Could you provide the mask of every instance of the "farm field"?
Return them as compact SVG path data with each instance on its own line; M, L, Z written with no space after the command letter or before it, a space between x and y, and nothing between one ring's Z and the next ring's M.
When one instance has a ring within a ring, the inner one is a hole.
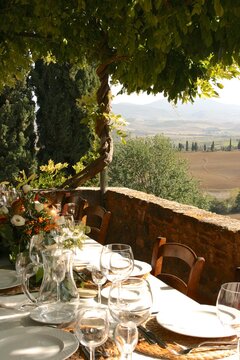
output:
M240 151L218 151L214 152L181 152L179 156L187 160L190 172L192 176L199 180L201 188L208 193L220 200L228 199L231 195L240 191ZM240 220L240 214L231 214L230 217Z
M240 151L216 151L214 152L185 152L179 153L180 156L188 161L189 169L190 173L196 178L200 181L200 185L203 190L207 192L220 199L228 198L234 190L240 190Z

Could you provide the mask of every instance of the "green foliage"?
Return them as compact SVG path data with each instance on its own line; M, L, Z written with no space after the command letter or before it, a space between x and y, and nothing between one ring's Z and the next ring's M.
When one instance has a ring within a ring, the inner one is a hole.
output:
M31 178L29 178L27 182L34 188L36 189L40 189L55 188L61 186L63 182L67 180L66 168L68 168L68 164L66 163L62 164L62 163L53 164L55 163L50 159L47 165L43 165L39 167L37 174ZM19 177L18 181L21 185L21 177Z
M221 200L214 198L210 200L210 211L218 214L227 215L237 211L235 197L231 196L231 197L224 200Z
M92 130L81 120L87 116L84 107L79 107L77 101L88 92L93 90L97 83L96 74L90 66L86 66L80 69L77 65L71 66L66 63L62 64L52 63L48 65L41 61L37 61L34 69L31 74L31 82L34 86L34 90L37 97L37 102L39 106L37 113L38 141L38 156L39 164L46 164L50 158L55 162L67 162L70 166L66 172L71 172L72 166L89 150L92 134Z
M83 64L85 60L92 64L110 64L108 72L114 82L120 82L128 93L142 90L152 93L164 92L169 100L191 101L203 91L206 96L216 96L216 90L212 88L211 84L219 86L219 78L224 77L230 78L239 74L237 66L240 61L240 36L239 27L240 13L238 1L231 0L227 1L220 0L208 1L199 0L189 1L118 0L114 2L106 0L85 1L64 1L10 0L0 2L0 86L11 85L18 79L22 79L25 73L29 70L32 63L43 57L46 61L79 62Z
M235 202L235 211L240 212L240 192L239 192L236 197Z
M35 133L34 134L35 106L32 97L31 88L27 87L25 83L19 81L14 89L6 87L0 96L0 176L0 182L6 180L13 182L20 170L25 170L27 174L33 172L36 168Z
M163 198L197 206L201 208L208 208L208 199L201 194L197 182L190 177L187 167L186 162L177 157L176 151L173 150L170 140L162 136L131 139L127 141L126 146L120 143L116 144L113 160L109 168L109 184L112 186L122 186L145 192L150 193Z

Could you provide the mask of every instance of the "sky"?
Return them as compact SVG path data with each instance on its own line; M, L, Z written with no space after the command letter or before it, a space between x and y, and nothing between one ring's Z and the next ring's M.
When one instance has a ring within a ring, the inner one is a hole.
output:
M231 80L224 80L221 82L224 86L224 88L218 90L220 96L218 99L214 97L214 100L222 103L229 104L235 104L240 105L240 80L233 79ZM112 88L112 92L114 96L113 103L115 104L123 102L126 102L138 104L146 104L155 101L163 99L163 95L159 94L155 96L153 95L148 95L145 93L138 95L134 93L130 95L116 95L121 86Z

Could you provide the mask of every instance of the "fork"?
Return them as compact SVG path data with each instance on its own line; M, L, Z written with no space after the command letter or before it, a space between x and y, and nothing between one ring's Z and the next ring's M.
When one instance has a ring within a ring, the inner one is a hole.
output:
M204 341L195 346L189 347L185 346L175 342L173 343L175 344L181 348L182 349L176 352L180 355L184 355L188 354L192 351L197 349L201 347L205 347L222 350L231 349L235 347L236 347L237 343L236 341Z
M155 344L157 343L160 347L164 348L172 354L175 355L185 355L196 349L200 347L208 346L212 349L224 350L234 348L237 344L235 340L235 342L225 341L205 341L200 343L196 346L190 347L186 347L175 342L173 343L181 348L180 350L171 347L164 341L158 337L151 331L140 325L137 327L141 334L146 340L149 344Z

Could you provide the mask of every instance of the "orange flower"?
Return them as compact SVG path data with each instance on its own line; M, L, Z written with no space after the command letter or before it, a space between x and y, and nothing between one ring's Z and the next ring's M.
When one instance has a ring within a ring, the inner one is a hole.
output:
M53 229L57 228L56 224L48 223L50 224L48 224L44 227L44 231L48 232L52 230Z

